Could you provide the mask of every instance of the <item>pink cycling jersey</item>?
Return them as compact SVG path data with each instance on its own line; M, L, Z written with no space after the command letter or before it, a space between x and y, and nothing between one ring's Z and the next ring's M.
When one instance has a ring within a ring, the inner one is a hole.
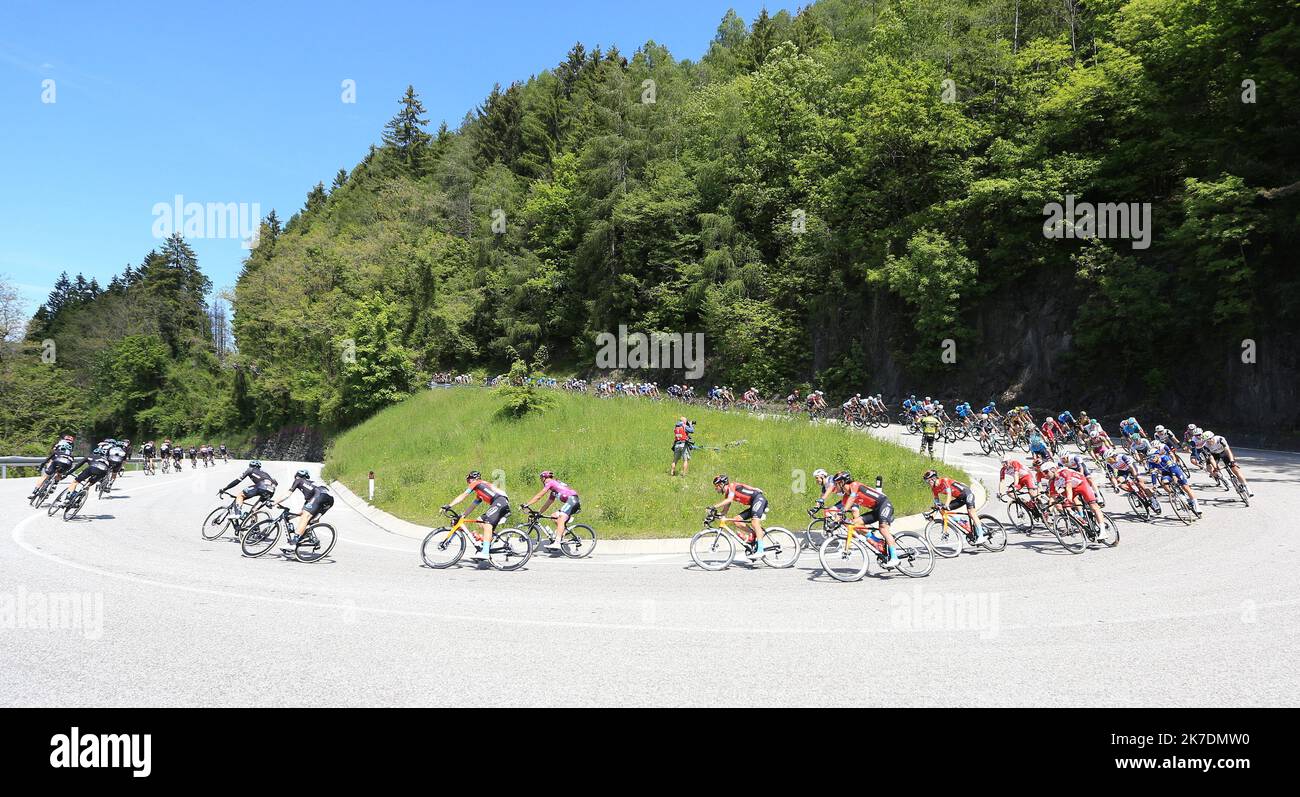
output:
M568 485L553 478L550 478L544 481L544 487L556 498L563 501L577 495L577 491L570 487Z

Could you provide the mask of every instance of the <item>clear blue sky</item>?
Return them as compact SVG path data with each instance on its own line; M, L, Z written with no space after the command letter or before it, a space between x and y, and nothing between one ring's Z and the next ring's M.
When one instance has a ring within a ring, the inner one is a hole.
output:
M454 127L498 82L505 85L556 65L577 40L589 47L616 44L627 56L650 38L669 47L677 58L699 59L729 6L750 22L765 4L773 12L783 4L749 0L660 0L638 4L609 0L454 2L317 2L127 3L4 1L0 22L0 272L16 284L34 310L61 270L95 276L103 283L155 247L153 206L181 194L186 201L259 203L263 215L274 208L284 220L301 207L311 186L358 162L397 108L397 101L408 82L421 93L433 127L444 118ZM233 285L244 252L238 240L194 240L193 246L217 289ZM341 82L356 81L356 104L341 102ZM54 103L42 102L45 79L54 79Z

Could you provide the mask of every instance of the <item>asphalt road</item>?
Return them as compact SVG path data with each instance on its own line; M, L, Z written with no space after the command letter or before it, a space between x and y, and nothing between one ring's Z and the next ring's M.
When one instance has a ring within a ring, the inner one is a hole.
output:
M312 566L274 557L246 560L230 537L206 543L197 532L219 489L243 464L165 475L128 474L109 498L89 500L83 519L66 522L26 507L31 479L0 481L0 706L557 705L799 705L832 706L1172 705L1221 706L1298 705L1294 664L1300 651L1300 547L1291 503L1300 496L1300 455L1241 450L1241 462L1257 494L1249 509L1222 492L1202 489L1206 518L1187 529L1175 521L1122 522L1119 547L1070 556L1050 536L1013 534L1007 550L940 561L926 580L883 575L844 585L821 574L815 553L806 553L793 571L738 566L718 574L695 570L686 555L601 555L577 562L538 555L521 572L501 573L467 565L444 572L422 567L416 540L386 532L338 502L328 518L342 533L332 558ZM947 448L947 459L991 480L997 465L961 444ZM285 484L296 464L276 462L270 469Z

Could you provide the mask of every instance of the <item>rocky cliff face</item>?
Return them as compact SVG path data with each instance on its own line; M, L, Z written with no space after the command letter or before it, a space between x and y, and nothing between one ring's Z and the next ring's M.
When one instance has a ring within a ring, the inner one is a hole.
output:
M256 438L254 442L254 457L267 460L316 462L324 461L325 437L321 430L311 427L299 426L284 428L269 436Z
M949 399L960 396L974 403L995 399L1001 405L1026 403L1037 411L1084 410L1106 422L1133 414L1153 425L1195 422L1230 435L1243 446L1284 447L1300 444L1300 352L1289 343L1300 331L1263 327L1256 339L1257 362L1242 363L1242 341L1226 341L1211 351L1189 350L1183 362L1156 364L1170 376L1169 383L1152 397L1144 380L1148 367L1127 372L1121 363L1089 375L1068 367L1078 298L1054 291L1051 283L1026 285L1022 292L1005 292L985 298L969 321L975 334L957 345L957 362L933 376L915 376L893 353L910 347L910 322L897 297L879 289L851 315L838 310L823 311L811 337L814 371L839 363L844 351L836 343L858 339L865 342L862 389L898 398L913 392ZM1143 334L1140 317L1134 317L1133 335Z

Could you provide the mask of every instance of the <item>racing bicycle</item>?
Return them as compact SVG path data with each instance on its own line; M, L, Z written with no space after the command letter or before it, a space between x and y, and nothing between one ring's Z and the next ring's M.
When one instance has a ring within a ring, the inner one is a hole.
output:
M300 536L292 532L291 518L298 517L302 512L292 512L282 504L276 503L281 510L280 514L276 517L260 521L245 531L241 543L243 554L251 558L257 558L269 552L278 542L281 536L286 534L292 549L280 549L287 556L291 554L300 562L314 563L328 555L337 541L337 533L329 523L310 523Z
M426 536L421 547L421 558L428 567L439 569L448 568L458 563L469 549L476 549L481 546L482 538L470 524L478 522L449 508L442 509L453 524L435 529ZM516 527L494 530L489 549L488 564L495 569L503 571L514 571L524 566L532 555L533 547L529 537Z
M721 516L712 506L705 515L703 528L695 534L690 543L690 553L695 564L705 570L718 571L726 569L732 564L739 547L747 556L756 550L756 535L747 525L749 521L738 516L730 517ZM763 554L759 558L770 567L781 569L792 567L797 561L802 550L799 540L787 529L774 526L765 529ZM740 524L740 528L735 528L733 524Z

